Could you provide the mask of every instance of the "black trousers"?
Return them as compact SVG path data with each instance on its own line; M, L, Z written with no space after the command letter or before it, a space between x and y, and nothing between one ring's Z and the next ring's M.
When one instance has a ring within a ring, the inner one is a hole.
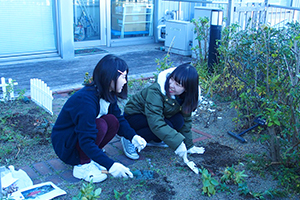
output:
M124 113L124 116L129 123L132 128L136 131L136 133L142 137L148 142L152 141L156 142L160 142L163 141L159 139L151 130L148 124L146 116L142 114L126 115L128 114ZM176 114L170 118L166 118L164 119L167 124L172 128L178 131L181 129L184 124L184 119L181 113L178 113Z

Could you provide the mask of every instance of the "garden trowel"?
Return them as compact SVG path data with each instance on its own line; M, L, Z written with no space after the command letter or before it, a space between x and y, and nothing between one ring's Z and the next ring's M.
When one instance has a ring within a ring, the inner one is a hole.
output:
M199 174L199 170L195 163L193 161L189 161L187 158L187 156L186 156L182 159L184 159L184 163L187 164L187 165L194 173Z
M199 170L196 165L193 161L189 161L186 163L187 165L194 173L199 174Z
M133 175L136 179L145 180L151 179L155 178L154 172L150 170L133 170L135 171L131 171ZM102 170L101 172L105 174L109 174L110 173L106 170Z

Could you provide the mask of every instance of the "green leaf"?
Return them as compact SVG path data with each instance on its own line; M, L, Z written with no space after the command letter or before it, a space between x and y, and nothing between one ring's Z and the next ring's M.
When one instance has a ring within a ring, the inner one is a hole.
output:
M219 75L213 77L212 79L212 83L213 83L219 78L221 74L217 74Z
M279 54L271 54L273 58L276 58L278 55Z
M274 119L274 123L279 126L280 126L280 123L277 118L275 121Z
M103 189L99 188L95 190L95 196L99 196L101 194L102 190Z
M219 185L218 181L214 179L213 180L212 178L211 183L215 186Z
M208 192L212 194L214 192L215 188L213 185L210 185L208 188Z
M205 180L203 183L204 187L209 187L210 185L210 181L209 180Z

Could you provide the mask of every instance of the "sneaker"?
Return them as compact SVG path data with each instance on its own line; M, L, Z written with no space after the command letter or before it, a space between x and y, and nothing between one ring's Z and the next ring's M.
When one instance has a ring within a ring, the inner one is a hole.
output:
M74 177L79 179L83 179L88 182L91 182L92 179L94 184L95 183L96 183L104 181L107 177L107 174L102 173L100 169L98 169L98 167L93 162L89 162L91 163L80 165L78 165L74 166L73 171L73 175Z
M154 147L161 147L166 148L169 146L163 142L164 141L158 142L151 141L147 143L147 146Z
M125 154L128 158L136 160L137 159L139 159L139 156L134 145L128 140L123 137L122 136L121 141L123 148L123 150Z
M104 170L108 170L103 166L102 166L96 162L92 160L91 159L91 163L97 167L100 171Z

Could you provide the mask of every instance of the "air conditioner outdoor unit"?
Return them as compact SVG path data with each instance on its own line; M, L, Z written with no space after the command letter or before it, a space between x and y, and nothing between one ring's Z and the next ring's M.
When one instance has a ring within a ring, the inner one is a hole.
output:
M171 48L171 52L178 54L187 56L192 54L191 48L193 43L193 31L194 27L192 23L187 21L173 20L168 20L170 21L166 21L166 30L165 43L165 47L166 51L170 48Z

